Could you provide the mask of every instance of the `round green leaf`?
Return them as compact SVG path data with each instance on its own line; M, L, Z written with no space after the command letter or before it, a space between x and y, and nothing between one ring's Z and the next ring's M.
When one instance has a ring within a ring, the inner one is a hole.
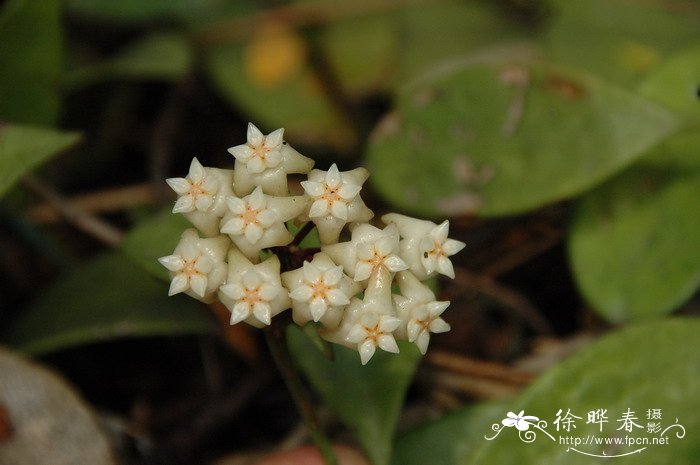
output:
M586 70L615 83L627 85L640 82L672 53L697 42L700 29L700 8L697 3L687 2L679 8L667 2L648 0L633 1L619 0L549 0L552 12L552 18L544 36L544 43L549 58L555 62Z
M598 312L611 322L617 322L657 317L676 309L700 286L700 216L697 212L700 195L700 136L694 132L676 136L639 165L582 198L574 219L570 234L569 251L575 277L582 292Z
M395 110L377 128L366 153L374 186L386 199L401 209L426 216L447 216L461 214L499 215L517 213L578 194L627 166L645 151L665 138L680 125L680 118L654 102L583 74L543 65L497 64L476 63L432 76L400 93Z
M278 33L272 32L268 35L253 38L244 44L232 44L213 47L207 51L205 59L206 70L220 94L235 107L242 110L263 127L271 129L283 127L287 136L303 142L339 146L347 143L351 137L347 124L329 102L318 79L311 71L307 62L307 51L303 39L290 30L283 30ZM283 55L274 51L290 49ZM279 60L268 57L272 52Z
M642 94L654 99L670 107L684 112L696 118L700 118L700 47L696 46L675 55L664 63L640 85L639 89Z
M319 42L324 52L324 56L332 67L344 92L354 95L361 95L380 90L386 90L396 66L395 57L398 50L398 42L397 19L395 15L372 15L328 23L319 33Z
M399 342L400 354L394 354L378 351L367 365L361 365L358 352L342 346L334 346L335 360L331 361L325 358L311 339L299 328L290 325L287 335L288 343L294 359L311 384L324 400L338 415L345 424L355 431L357 437L374 465L385 465L389 462L394 431L403 403L405 395L421 357L419 352L413 344Z
M541 377L507 410L494 417L492 423L499 428L508 411L534 416L548 423L543 429L553 436L554 440L533 426L529 430L537 435L531 444L520 440L517 429L504 427L497 437L490 441L484 439L472 460L461 463L473 465L521 465L564 464L570 465L619 464L696 465L700 443L697 433L700 429L700 398L696 395L700 387L700 340L697 336L700 329L700 320L681 318L635 326L612 334L570 358ZM647 433L647 427L650 422L660 423L662 430L676 422L685 428L685 437L676 437L681 428L675 427L667 431L668 445L594 445L591 439L588 445L563 444L561 438L586 438L590 435L600 439L659 437L659 433ZM557 431L554 421L560 408L563 417L568 410L581 419L574 419L575 429ZM607 424L587 423L588 412L606 408ZM632 427L632 432L625 431L622 417L629 408L641 428ZM628 453L645 447L643 451L624 457L592 457L575 452L572 448L585 453L610 456ZM648 419L648 412L658 408L661 419ZM481 432L481 437L493 437L495 433L490 427Z
M401 83L412 81L418 76L437 67L453 65L468 58L481 49L505 42L514 42L525 38L524 28L499 12L499 7L492 2L439 1L421 5L420 3L402 8L397 14L399 45L397 55L398 60L397 81Z
M507 406L503 403L488 403L472 406L452 412L436 421L419 427L400 437L396 443L392 460L393 465L423 465L427 464L456 465L465 463L466 459L473 454L475 448L481 444L483 434Z
M60 278L21 313L17 320L2 330L2 341L26 353L37 355L77 345L122 337L188 334L213 331L214 325L202 304L187 296L181 295L167 297L167 286L157 279L146 274L121 255L111 254L98 257Z
M26 124L53 125L58 115L59 107L59 98L57 82L63 59L62 34L60 22L60 9L58 0L11 0L2 5L0 13L0 120Z
M10 125L0 125L0 197L6 192L23 176L48 159L76 145L80 138L79 134L31 127Z

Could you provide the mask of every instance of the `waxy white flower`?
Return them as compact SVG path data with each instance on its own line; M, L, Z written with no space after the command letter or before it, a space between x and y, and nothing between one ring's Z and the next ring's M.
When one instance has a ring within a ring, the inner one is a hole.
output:
M349 222L365 222L373 217L373 212L367 208L359 194L363 184L369 176L367 169L359 168L345 172L340 172L334 163L327 172L319 170L313 170L309 173L307 182L302 180L301 184L308 196L313 200L308 213L308 218L316 224L322 244L328 244L336 242L343 227Z
M311 262L305 261L302 268L282 273L282 281L287 289L292 300L293 320L301 327L311 320L322 323L325 327L334 328L339 324L346 306L350 303L350 299L362 289L359 285L343 273L342 267L334 263L326 253L318 252Z
M440 333L450 331L450 326L440 316L451 303L447 301L437 301L433 292L423 284L409 271L402 271L395 276L401 291L401 295L392 295L398 318L402 319L402 325L397 331L397 336L405 339L416 344L422 354L426 353L429 343L431 333Z
M303 156L283 141L284 129L280 128L264 136L261 131L251 123L249 123L247 133L247 143L227 149L236 159L234 167L234 192L240 197L251 193L257 185L267 194L278 196L288 195L287 174L292 173L308 173L313 167L314 161Z
M211 237L219 235L219 221L226 211L226 204L225 199L233 193L232 185L233 181L233 171L207 167L203 167L197 158L193 158L187 177L183 178L170 178L166 180L167 184L179 195L173 209L173 213L181 213L206 236Z
M188 229L181 234L181 238L172 255L159 258L159 262L168 269L171 280L169 295L174 295L183 292L199 300L206 302L212 302L215 296L215 292L225 279L227 271L227 265L224 260L227 252L231 245L231 241L225 236L220 236L213 238L200 238L195 229Z
M271 318L290 307L291 303L287 292L282 286L280 278L280 263L277 256L272 256L260 264L253 264L242 254L234 248L228 254L228 276L225 284L220 287L219 292L220 301L231 311L231 325L243 321L257 327L263 327L271 323Z
M395 213L383 215L382 220L385 224L396 224L402 239L400 246L401 250L401 255L409 265L412 272L421 280L426 279L439 273L451 278L455 277L453 265L449 257L462 250L466 244L462 242L448 238L449 228L449 221L446 220L439 225L429 221L417 219Z
M369 285L365 291L363 299L353 298L346 310L341 324L334 330L319 329L320 336L329 341L357 349L360 354L362 363L366 364L373 355L377 347L389 352L397 353L399 350L394 337L391 333L401 326L401 320L396 317L391 297L392 274L387 270L382 268L377 271L374 279L369 281Z
M356 343L358 351L360 355L362 364L365 365L375 353L376 347L378 347L385 351L393 353L399 353L399 349L392 332L400 326L401 322L398 318L386 315L381 315L374 313L365 313L351 330L346 338L349 342Z
M328 254L334 262L342 265L346 273L356 281L365 281L381 269L385 269L392 273L408 269L409 267L399 256L399 235L395 225L389 225L382 230L368 224L359 224L352 231L350 241L341 243L322 246L322 250Z
M306 207L308 200L303 196L281 197L275 197L264 194L261 187L257 187L251 194L241 199L234 196L228 196L227 203L229 211L225 214L221 222L221 232L228 234L239 249L244 254L251 260L258 261L259 251L265 248L288 245L294 238L286 227L285 222L297 217Z

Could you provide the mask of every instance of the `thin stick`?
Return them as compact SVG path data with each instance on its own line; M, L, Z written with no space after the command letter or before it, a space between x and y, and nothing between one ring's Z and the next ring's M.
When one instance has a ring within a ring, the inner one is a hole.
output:
M463 293L465 289L469 289L479 292L492 298L514 311L530 325L532 329L542 334L549 334L553 333L553 329L547 320L543 317L538 309L532 305L528 299L516 291L505 286L499 283L487 276L480 275L463 268L457 268L454 283L450 288L456 289L459 294Z
M156 198L150 185L142 183L133 185L118 187L74 196L66 197L67 202L87 213L93 214L117 212L133 207L154 204ZM61 220L61 215L51 203L44 202L29 209L26 216L29 221L36 223L54 223Z
M118 246L122 242L123 235L122 231L103 220L95 216L88 214L68 201L59 193L38 178L30 175L23 179L23 183L26 187L40 196L55 208L72 225L96 238L107 245L114 247Z
M309 221L297 232L290 246L298 247L300 244L312 230L315 225L313 222Z
M272 324L264 329L265 338L274 361L283 379L308 430L309 434L319 449L326 465L338 465L331 445L319 423L312 405L310 396L300 377L298 372L295 368L286 342L286 329L290 322L289 318L279 317L272 319Z

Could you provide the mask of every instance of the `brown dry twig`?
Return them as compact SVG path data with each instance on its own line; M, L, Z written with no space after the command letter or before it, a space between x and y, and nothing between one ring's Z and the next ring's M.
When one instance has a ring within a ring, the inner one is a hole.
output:
M497 282L488 276L478 274L463 268L455 268L455 278L452 284L445 289L446 300L453 300L469 291L477 292L490 297L512 311L519 317L526 321L532 329L542 334L551 334L553 330L550 324L541 314L538 309L531 304L527 298L516 291Z
M119 212L130 208L155 204L156 198L153 189L149 184L139 184L114 188L65 198L66 202L72 205L87 214L95 214ZM47 201L28 209L27 219L33 223L42 224L47 224L59 222L63 216L53 203Z
M65 220L77 228L94 237L108 246L115 247L120 244L124 235L122 231L109 223L85 211L72 203L56 190L38 178L30 175L23 179L23 185L41 197L49 204L59 212Z

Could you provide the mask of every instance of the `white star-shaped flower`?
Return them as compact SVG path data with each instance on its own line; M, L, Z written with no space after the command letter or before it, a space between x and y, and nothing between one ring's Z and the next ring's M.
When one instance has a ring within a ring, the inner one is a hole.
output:
M183 292L197 299L208 303L213 301L216 291L226 277L227 267L225 261L226 253L231 246L231 242L227 236L220 236L213 238L200 238L195 229L187 229L182 236L172 255L159 258L159 262L168 269L171 280L169 291L170 296Z
M173 213L181 213L206 236L211 237L219 235L219 221L226 211L226 198L233 194L233 171L207 167L203 167L197 158L193 158L187 177L183 178L170 178L166 180L167 184L179 195L173 209Z
M539 418L535 416L530 416L524 415L524 410L521 410L517 415L513 412L507 412L507 418L502 420L502 424L507 427L515 427L520 431L527 431L532 423L539 421Z
M350 299L361 290L359 285L343 273L342 267L334 263L326 253L318 252L310 263L305 261L302 268L282 273L282 281L287 289L292 300L293 320L301 327L311 320L322 323L325 327L334 328L339 324L346 306L350 303Z
M433 292L419 281L410 271L402 271L395 276L401 290L401 295L393 295L393 300L398 316L402 321L402 325L397 331L397 337L404 338L416 344L422 354L427 352L431 333L440 333L450 331L450 326L440 316L451 303L447 301L437 301Z
M287 292L282 286L280 278L280 263L278 257L273 255L263 262L255 265L236 249L231 249L228 258L228 276L225 284L219 288L219 296L221 301L231 312L230 324L235 324L243 320L256 327L263 327L271 324L271 318L290 307L291 303Z
M308 200L303 196L281 197L275 197L264 194L261 187L257 187L251 194L243 198L232 196L227 197L228 210L221 222L221 232L229 235L238 248L251 260L257 261L260 250L271 247L288 245L293 239L292 234L287 230L285 222L298 216L306 207Z
M399 235L395 225L389 225L382 230L368 224L359 224L352 231L350 241L341 243L322 246L322 250L328 254L334 262L342 265L346 273L356 281L365 281L379 270L383 268L393 273L410 268L399 256Z
M386 351L397 353L399 350L394 337L391 333L401 326L401 320L396 317L395 310L392 304L391 292L392 274L382 267L370 281L362 300L353 297L346 309L341 323L336 329L329 329L323 328L319 330L319 335L328 341L344 345L358 350L363 364L367 363L378 347Z
M449 221L445 221L438 225L430 221L417 219L395 213L383 215L382 220L385 224L396 224L402 239L400 246L401 250L401 255L409 265L412 272L421 280L426 279L439 273L451 278L455 277L453 265L449 257L462 250L466 244L462 242L448 238L449 228Z
M322 244L328 244L336 242L343 227L349 222L366 222L373 217L373 212L367 208L359 194L369 174L365 168L358 168L345 172L340 172L334 163L327 172L319 170L313 170L309 173L307 182L302 180L301 184L308 196L313 200L308 213L308 218L316 224Z
M400 326L401 322L398 318L386 315L381 315L374 313L365 313L349 332L346 338L348 342L357 344L357 349L360 355L362 364L365 365L375 353L376 347L380 347L382 350L393 353L399 353L399 349L392 332Z
M265 136L253 123L249 123L247 133L247 143L227 149L236 159L234 167L234 190L237 196L244 196L253 191L256 186L261 186L264 192L271 195L282 196L288 195L287 174L292 173L307 173L312 169L314 161L301 155L283 140L284 129L280 128Z

